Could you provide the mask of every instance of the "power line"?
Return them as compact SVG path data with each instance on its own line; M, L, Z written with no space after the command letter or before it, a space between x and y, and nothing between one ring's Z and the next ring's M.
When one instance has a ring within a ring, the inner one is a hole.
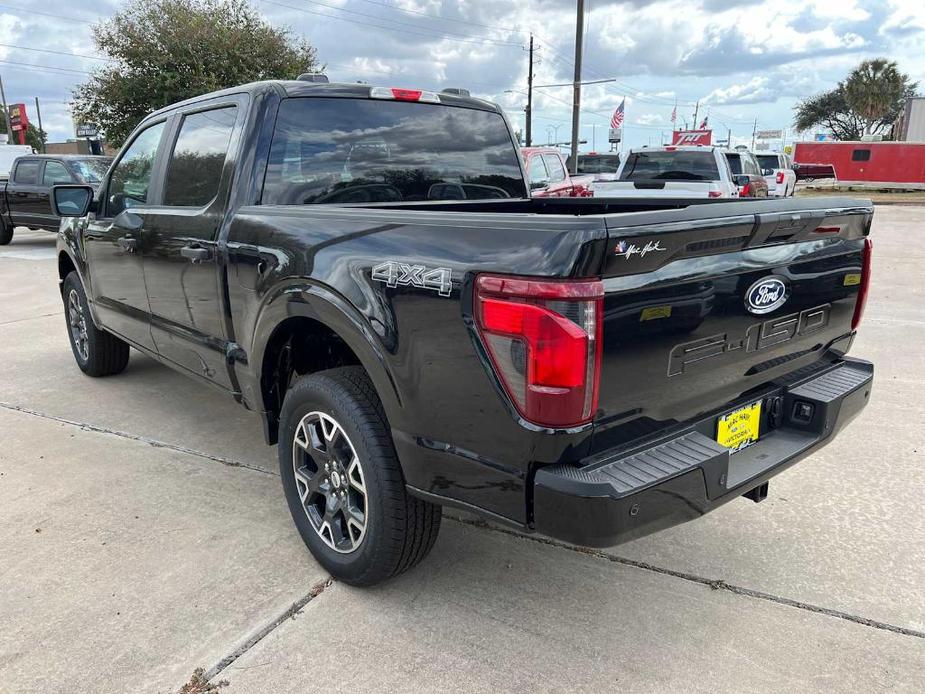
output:
M489 44L512 47L522 48L521 44L510 42L504 42L491 39L461 38L444 33L431 30L424 27L414 27L419 30L406 29L395 26L376 24L335 14L330 14L282 3L275 0L261 0L262 2L286 8L291 10L365 26L370 26L375 28L421 36L432 39L437 38L453 41L481 45ZM312 0L305 0L336 11L342 11L367 17L371 17L381 22L392 22L406 26L415 26L372 15L368 15L328 5Z
M67 73L88 75L92 74L87 71L60 67L35 64L4 60L0 60L0 64L22 67L27 67L33 70L46 71L55 71L56 74Z
M112 59L99 56L92 56L48 49L44 49L0 43L0 47L12 48L17 50L21 50L59 55L86 59L90 59L104 61L111 61Z
M18 7L4 4L0 4L0 7L26 15L37 15L51 17L57 19L62 19L90 25L94 24L94 21L93 21L51 13Z
M373 19L377 21L383 21L402 26L408 26L417 30L421 30L437 32L439 30L422 27L417 25L390 19L379 16L348 9L342 7L331 5L315 0L303 0L306 2L336 11ZM470 35L442 30L438 32L447 36L455 36L470 39ZM482 41L505 45L512 45L521 46L520 43L501 41L486 38Z

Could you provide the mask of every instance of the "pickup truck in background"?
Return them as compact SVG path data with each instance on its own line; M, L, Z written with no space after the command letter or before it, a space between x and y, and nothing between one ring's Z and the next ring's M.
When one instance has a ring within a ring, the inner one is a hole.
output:
M16 227L24 227L54 231L58 230L60 218L53 212L50 197L51 187L57 184L77 183L95 186L99 184L112 161L111 157L83 155L30 155L18 157L13 163L9 181L0 182L0 245L10 244Z
M629 150L623 158L615 181L596 181L591 185L594 197L626 197L702 199L719 199L739 197L758 197L761 189L751 186L753 177L742 172L734 173L726 156L727 151L723 147L695 146L679 146L645 147Z
M759 153L755 155L767 183L769 196L778 197L789 197L794 195L797 178L790 155L783 153Z
M515 137L499 106L460 94L326 82L298 81L260 82L198 97L151 113L137 126L99 186L55 185L53 196L62 223L57 242L59 275L69 341L78 367L90 377L123 372L132 346L259 414L267 443L277 445L283 491L297 529L315 558L337 579L359 585L378 583L420 562L436 541L443 505L460 507L521 530L590 546L608 546L699 517L743 495L757 502L767 496L768 480L831 441L870 400L874 366L847 356L862 317L870 280L872 204L842 197L775 200L533 198ZM372 190L389 198L382 202L331 203L332 196ZM791 504L815 490L789 492Z
M593 177L589 176L574 176L569 173L566 167L565 160L560 152L555 148L525 147L521 149L529 177L530 193L532 197L591 197L590 187Z

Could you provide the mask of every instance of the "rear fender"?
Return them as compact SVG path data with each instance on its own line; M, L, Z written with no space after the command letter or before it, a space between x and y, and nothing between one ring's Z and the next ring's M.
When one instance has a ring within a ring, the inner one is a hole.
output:
M338 335L356 355L372 381L390 422L393 426L401 420L402 400L388 360L388 353L379 336L368 321L340 295L326 286L308 282L277 287L264 301L255 328L252 353L248 361L251 366L253 392L248 399L264 408L260 387L264 357L271 337L278 326L287 319L294 317L310 318L320 323Z

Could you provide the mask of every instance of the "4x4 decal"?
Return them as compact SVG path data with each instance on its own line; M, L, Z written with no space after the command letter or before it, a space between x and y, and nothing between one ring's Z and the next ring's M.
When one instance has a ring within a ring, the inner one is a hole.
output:
M388 287L405 286L410 286L437 291L442 296L450 296L452 289L452 272L450 268L441 267L429 269L422 265L415 265L393 261L387 261L372 267L372 280L386 283Z

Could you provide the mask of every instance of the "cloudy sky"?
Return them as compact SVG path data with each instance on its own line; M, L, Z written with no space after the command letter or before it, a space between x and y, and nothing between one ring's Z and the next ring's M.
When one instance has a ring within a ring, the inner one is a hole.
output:
M758 129L790 128L795 100L829 88L864 57L888 56L925 88L925 2L918 0L776 0L767 3L726 0L587 0L584 80L616 79L584 88L581 136L601 150L607 148L606 128L615 106L626 97L626 142L631 146L657 142L671 127L670 114L677 101L679 124L692 122L695 102L700 101L699 121L708 113L710 123L724 138L726 130L748 142L756 118ZM504 105L515 124L522 125L527 68L526 46L532 31L537 49L536 85L570 82L573 70L576 0L251 0L269 22L290 28L316 45L332 80L369 82L389 86L433 88L459 86ZM67 104L73 87L101 62L90 39L92 25L119 10L121 0L0 0L0 69L8 103L25 102L34 121L34 97L41 101L43 124L54 142L74 136ZM570 88L537 89L534 110L534 140L568 139L571 95Z

